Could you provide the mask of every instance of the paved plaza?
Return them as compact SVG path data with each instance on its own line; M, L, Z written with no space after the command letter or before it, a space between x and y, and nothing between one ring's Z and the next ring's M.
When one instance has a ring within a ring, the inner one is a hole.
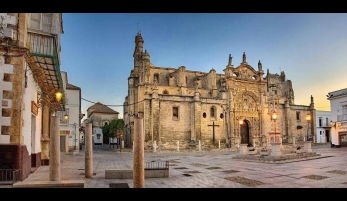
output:
M188 152L183 150L167 152L145 152L145 158L144 162L157 161L169 161L169 178L145 178L145 188L347 188L347 147L332 148L328 144L312 146L312 151L322 156L318 158L306 159L295 161L289 161L285 163L271 164L252 161L247 161L232 159L240 153L236 150L226 150L198 151ZM61 153L61 181L80 180L85 181L85 188L110 188L116 184L121 185L126 185L130 188L133 188L133 179L105 179L105 169L132 169L133 165L133 154L131 150L125 149L114 148L107 145L93 145L93 178L85 178L85 156L84 149L75 154ZM41 166L25 180L21 182L16 182L22 184L49 180L49 166ZM6 186L2 185L0 188L10 188L9 184Z

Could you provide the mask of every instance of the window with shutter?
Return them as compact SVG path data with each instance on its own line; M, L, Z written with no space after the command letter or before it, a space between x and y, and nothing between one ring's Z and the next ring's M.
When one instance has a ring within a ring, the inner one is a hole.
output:
M31 13L31 18L29 26L29 28L33 29L40 30L41 17L41 13Z
M43 31L46 32L52 33L52 18L53 14L51 13L43 13L42 18L43 18L42 23Z

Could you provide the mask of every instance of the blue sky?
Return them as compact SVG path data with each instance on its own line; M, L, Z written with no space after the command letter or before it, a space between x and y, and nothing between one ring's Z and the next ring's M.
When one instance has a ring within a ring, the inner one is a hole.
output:
M135 36L140 30L144 40L144 49L151 55L151 63L158 67L166 67L177 68L184 65L189 70L208 72L214 67L217 73L222 73L228 62L229 53L232 55L235 68L242 62L243 51L247 56L247 62L257 70L258 60L262 62L263 70L279 74L284 71L287 79L292 81L296 105L309 105L311 94L314 98L316 110L330 110L330 103L325 95L330 92L347 87L347 14L343 13L63 13L63 28L64 32L61 36L61 63L60 70L67 72L69 83L82 88L82 113L86 113L87 108L95 103L100 102L119 112L119 117L123 119L123 109L122 105L127 95L127 79L133 67L133 53L135 45Z

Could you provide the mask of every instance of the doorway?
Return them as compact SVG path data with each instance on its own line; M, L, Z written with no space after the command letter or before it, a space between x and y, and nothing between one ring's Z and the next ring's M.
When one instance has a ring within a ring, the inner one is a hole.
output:
M330 130L325 130L325 132L326 142L330 142L330 136L329 138L330 134Z
M339 133L339 141L340 147L347 147L347 133Z
M244 120L243 122L244 123L240 125L240 130L241 140L241 144L249 144L246 146L252 146L250 145L249 136L249 125L248 121Z

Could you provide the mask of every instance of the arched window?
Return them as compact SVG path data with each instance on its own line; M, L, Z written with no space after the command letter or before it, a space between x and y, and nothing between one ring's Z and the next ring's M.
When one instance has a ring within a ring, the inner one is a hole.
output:
M163 94L169 94L169 93L166 89L165 91L164 89Z
M154 83L159 83L159 75L157 72L155 75L154 73L153 82Z

